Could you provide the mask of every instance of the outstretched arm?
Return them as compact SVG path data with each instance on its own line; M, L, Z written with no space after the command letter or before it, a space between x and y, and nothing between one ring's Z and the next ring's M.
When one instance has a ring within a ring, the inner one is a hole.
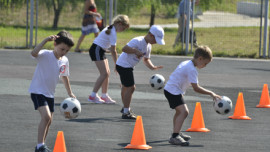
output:
M38 54L45 44L49 41L53 41L59 37L60 36L54 35L52 35L46 38L39 44L31 51L31 55L34 57L37 57L38 55Z
M163 68L163 66L154 66L150 59L148 58L144 58L144 60L143 60L145 65L150 69L153 70L157 70Z
M75 98L77 97L72 93L72 92L69 80L70 79L66 76L62 76L62 80L65 86L67 92L70 97Z
M194 91L202 94L211 95L209 96L213 97L213 100L220 99L221 99L221 97L213 92L204 88L200 86L198 85L200 84L195 83L191 83L192 86Z

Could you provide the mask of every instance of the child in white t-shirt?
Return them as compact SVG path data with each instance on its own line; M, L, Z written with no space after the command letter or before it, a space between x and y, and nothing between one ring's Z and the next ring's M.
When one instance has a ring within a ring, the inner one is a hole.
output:
M109 84L109 80L110 70L108 60L106 57L105 52L107 51L111 52L114 63L116 63L118 55L117 54L116 48L117 36L117 32L121 32L129 28L129 20L128 16L124 15L119 15L114 18L113 23L113 24L108 27L107 27L101 31L101 32L95 40L89 50L89 54L92 61L94 61L98 69L100 74L96 81L95 85L91 94L88 99L88 101L95 103L101 104L102 103L111 104L115 104L115 101L109 97L107 93ZM101 86L102 88L102 94L101 99L97 93L100 88Z
M195 51L194 56L192 60L188 60L181 63L178 66L170 76L164 88L164 92L165 96L169 102L170 108L175 109L175 114L173 120L173 132L171 138L169 139L169 143L177 145L188 146L189 144L188 140L192 139L191 137L180 132L182 125L184 121L188 115L189 111L187 106L184 101L183 95L184 95L187 88L191 85L196 92L209 95L215 100L218 98L220 99L221 97L213 92L204 88L199 86L198 79L198 73L196 68L200 69L206 67L207 64L211 62L212 58L212 52L210 48L206 46L199 46Z
M73 98L76 98L71 89L69 80L68 75L69 77L69 65L68 58L65 56L70 49L74 44L71 34L66 31L61 31L56 35L52 35L44 39L41 43L37 45L31 53L32 57L37 60L37 64L35 72L33 76L29 91L31 94L31 98L34 104L35 110L38 110L41 116L41 120L38 127L38 143L35 148L35 152L51 152L45 144L45 140L48 133L49 128L51 124L54 110L54 97L55 89L60 77L62 77L63 82L67 91L68 95ZM45 49L41 50L45 44L50 41L54 41L54 51Z
M135 84L134 79L133 70L136 64L143 58L144 63L149 69L154 70L160 69L164 67L162 66L154 66L150 60L150 56L152 44L156 44L157 43L161 45L165 45L164 39L164 31L161 26L153 25L150 29L148 34L146 36L142 36L134 38L123 47L122 51L123 51L119 57L116 63L116 68L118 73L119 73L122 86L121 94L123 105L124 106L121 111L122 113L122 119L136 119L136 115L130 110L130 106L131 100L133 93L135 90Z

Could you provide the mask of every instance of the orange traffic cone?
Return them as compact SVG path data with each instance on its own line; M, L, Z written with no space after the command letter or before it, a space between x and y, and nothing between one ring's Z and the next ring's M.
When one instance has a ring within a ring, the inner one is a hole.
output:
M130 149L143 149L148 150L146 149L151 149L152 147L148 145L146 145L145 135L142 121L142 117L141 116L137 116L136 121L134 128L133 134L132 136L131 143L126 146L125 148Z
M270 103L269 96L268 85L266 84L264 84L261 96L259 105L258 105L255 107L262 108L270 108Z
M58 134L57 135L55 144L53 152L66 152L66 147L64 137L63 131L58 131Z
M229 116L230 119L240 119L247 120L251 120L251 118L247 116L246 115L245 105L244 102L243 93L241 92L239 92L238 97L236 104L235 109L233 116Z
M188 129L185 131L192 132L209 132L210 130L206 128L205 129L205 125L204 121L201 107L201 103L199 102L196 103L196 104L194 113L192 122L191 126L192 127Z

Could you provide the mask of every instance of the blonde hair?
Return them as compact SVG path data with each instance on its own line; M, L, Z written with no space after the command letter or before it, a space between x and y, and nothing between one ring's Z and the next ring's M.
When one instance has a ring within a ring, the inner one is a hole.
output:
M205 59L209 59L212 60L212 53L211 49L207 46L199 46L195 51L194 58L196 59L201 56L202 57Z
M109 35L111 32L112 27L117 24L121 24L127 28L129 28L130 25L128 16L126 15L121 15L123 14L119 15L118 14L115 18L114 16L113 23L113 24L109 26L107 30L104 32Z

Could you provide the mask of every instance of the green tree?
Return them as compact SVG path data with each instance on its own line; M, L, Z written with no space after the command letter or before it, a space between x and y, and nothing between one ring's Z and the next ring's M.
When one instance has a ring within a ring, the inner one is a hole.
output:
M65 6L69 3L74 8L76 7L78 3L84 3L84 1L72 0L43 0L39 1L43 4L45 4L48 10L51 10L53 7L54 14L54 18L52 28L57 28L58 26L58 22L62 11Z

